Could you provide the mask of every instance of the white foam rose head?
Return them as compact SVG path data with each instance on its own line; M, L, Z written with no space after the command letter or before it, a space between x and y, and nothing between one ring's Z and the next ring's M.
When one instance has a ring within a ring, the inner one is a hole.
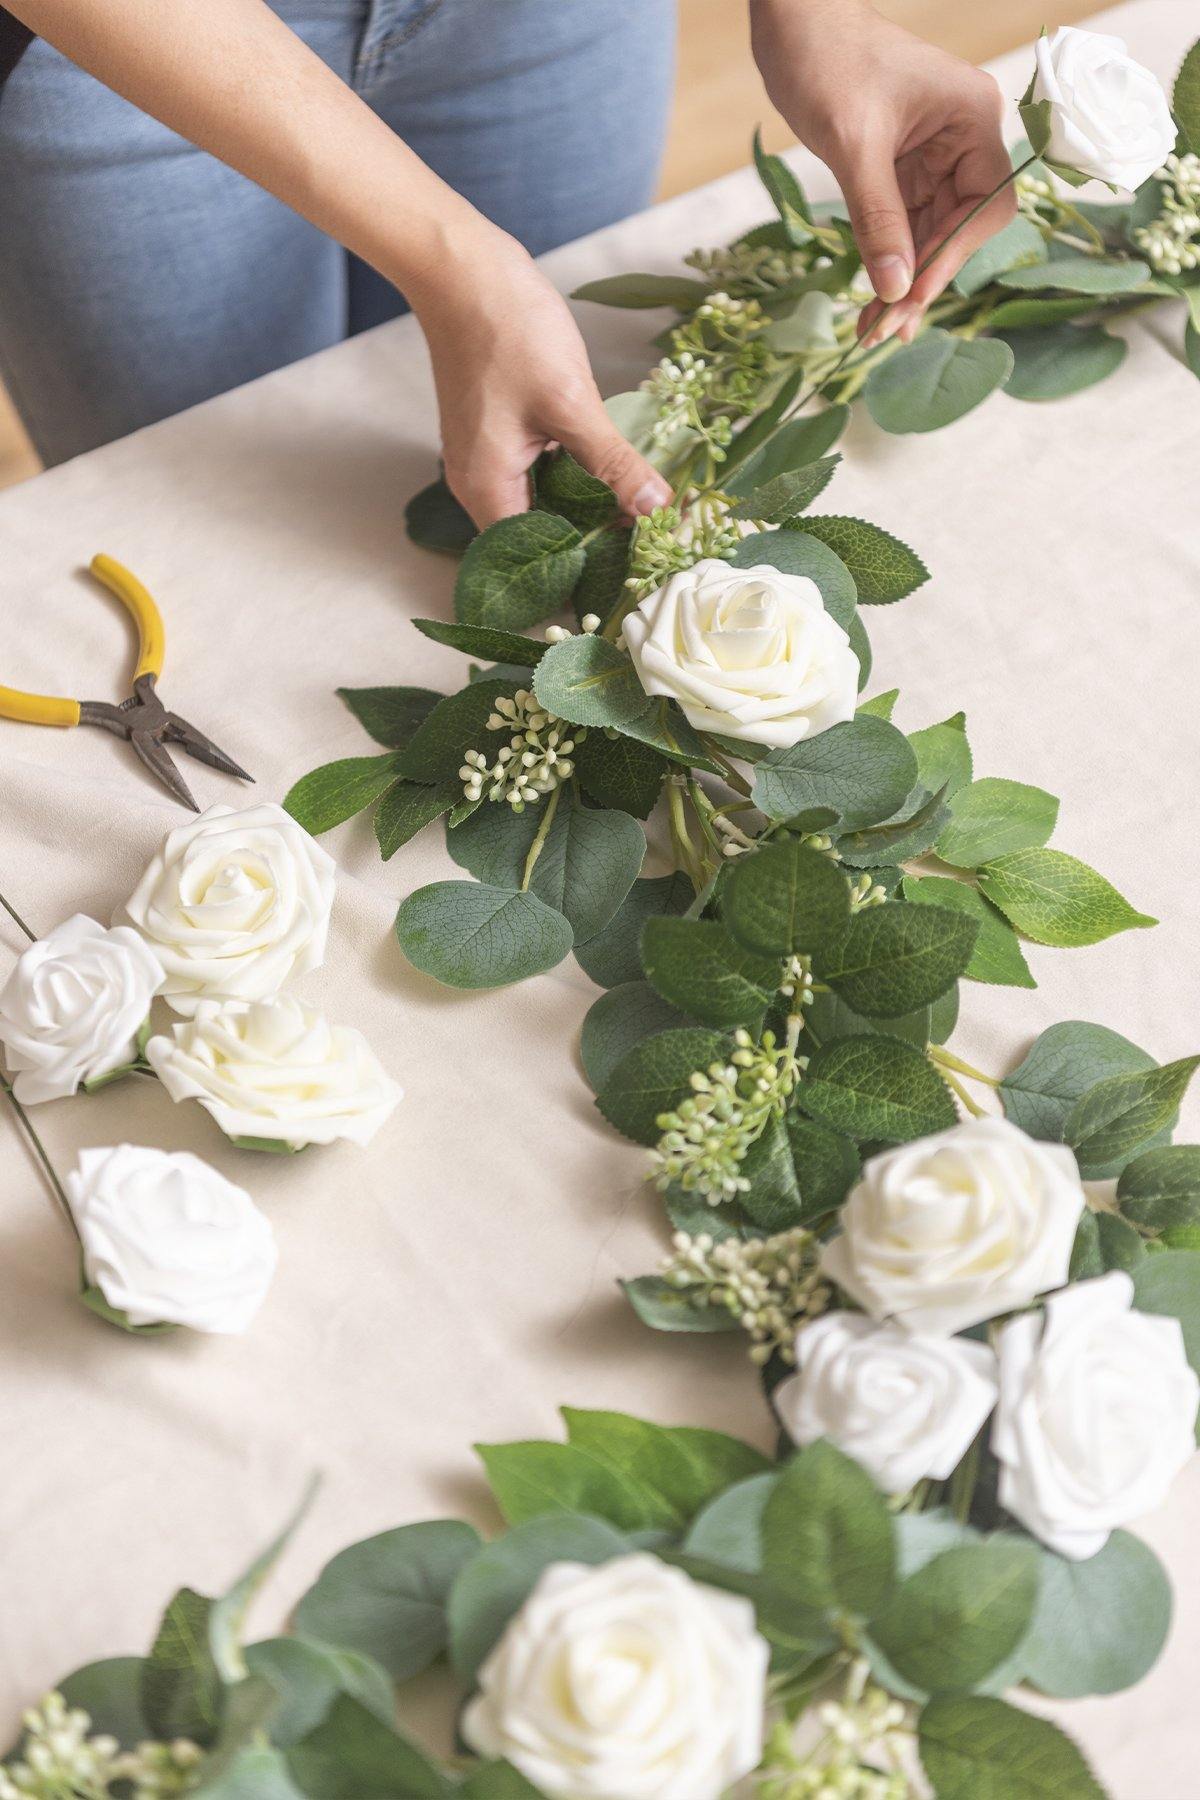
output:
M902 1494L926 1477L943 1480L952 1474L992 1410L996 1399L996 1358L989 1346L958 1338L920 1338L892 1325L878 1325L861 1314L836 1311L802 1327L796 1339L797 1373L778 1386L774 1399L781 1421L792 1440L801 1448L825 1436L864 1468L887 1494Z
M948 1336L1026 1305L1042 1293L1066 1282L1075 1231L1086 1202L1074 1157L1064 1146L1037 1142L1004 1118L975 1119L871 1158L843 1206L840 1233L822 1252L822 1271L876 1320L889 1318L910 1332Z
M481 1756L505 1758L551 1800L717 1800L761 1760L768 1647L757 1631L750 1602L699 1584L650 1555L634 1554L594 1567L562 1562L547 1569L479 1672L479 1692L462 1717L463 1737Z
M1134 1285L1127 1273L1117 1271L1073 1285L1047 1299L1043 1313L1024 1314L1008 1323L999 1335L1000 1397L991 1443L1001 1466L999 1501L1036 1537L1063 1556L1082 1560L1101 1550L1111 1530L1145 1515L1164 1500L1171 1482L1193 1455L1200 1383L1188 1362L1178 1319L1133 1310Z
M124 1145L82 1150L77 1169L66 1178L66 1191L81 1239L85 1276L111 1306L126 1313L132 1325L172 1323L223 1335L245 1331L266 1295L277 1263L272 1228L247 1194L193 1154Z
M171 1034L152 1038L145 1048L147 1058L174 1101L196 1099L229 1137L280 1141L294 1149L346 1139L365 1146L384 1123L402 1096L358 1030L330 1024L322 1014L287 994L256 1002L198 1002L193 1018L174 1025Z
M1038 151L1055 164L1133 191L1160 167L1175 147L1177 132L1164 91L1154 74L1129 56L1122 39L1065 25L1036 43L1036 71L1029 100L1049 104L1049 139Z
M164 994L175 1010L188 1015L199 998L257 999L276 993L289 979L319 966L323 959L335 886L335 866L331 857L279 805L266 803L238 811L219 805L168 834L120 915L146 938L166 970Z
M138 1035L164 979L163 967L137 934L128 928L108 929L81 913L68 919L24 951L0 991L0 1040L17 1099L27 1105L73 1095L83 1082L95 1080L134 1060Z
M624 638L646 693L675 699L696 729L776 748L788 747L855 716L860 668L845 631L826 611L815 583L764 564L742 570L716 559L706 559L675 575L642 602L623 622Z

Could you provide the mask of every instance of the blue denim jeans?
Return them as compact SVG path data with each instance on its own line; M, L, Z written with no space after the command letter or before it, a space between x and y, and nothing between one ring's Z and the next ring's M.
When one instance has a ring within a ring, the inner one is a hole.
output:
M263 191L140 112L41 42L32 46L0 97L0 372L43 460L57 463L341 340L403 311L403 300L383 279ZM436 172L536 255L643 207L654 188L670 94L674 37L673 0L273 0L275 10Z

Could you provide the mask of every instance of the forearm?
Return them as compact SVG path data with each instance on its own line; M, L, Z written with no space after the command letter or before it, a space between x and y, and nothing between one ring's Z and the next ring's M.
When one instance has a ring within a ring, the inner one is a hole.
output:
M449 244L494 229L432 172L261 0L7 0L9 10L59 50L128 100L274 194L418 299L444 268Z

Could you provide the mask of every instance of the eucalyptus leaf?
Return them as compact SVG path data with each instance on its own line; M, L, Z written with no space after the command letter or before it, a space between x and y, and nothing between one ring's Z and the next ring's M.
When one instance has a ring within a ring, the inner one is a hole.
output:
M638 1318L650 1328L661 1331L700 1334L741 1332L740 1320L724 1308L707 1305L658 1276L641 1276L619 1284Z
M1133 1271L1134 1293L1134 1309L1177 1319L1181 1327L1187 1356L1192 1369L1200 1373L1200 1250L1169 1249L1148 1257Z
M267 1680L280 1698L280 1710L271 1722L271 1742L286 1750L321 1723L339 1694L348 1693L387 1725L392 1724L395 1708L392 1678L384 1668L370 1656L314 1642L297 1635L262 1641L247 1648L246 1660L251 1673Z
M1084 1177L1120 1167L1174 1121L1183 1096L1200 1061L1199 1055L1147 1070L1111 1076L1088 1088L1075 1103L1065 1121L1064 1141L1074 1150Z
M1023 1648L1024 1677L1044 1693L1061 1699L1119 1692L1139 1682L1159 1658L1170 1626L1172 1606L1171 1585L1157 1556L1140 1539L1116 1529L1098 1553L1080 1562L1043 1549L1038 1601L1033 1626Z
M600 996L589 1010L582 1028L580 1051L585 1073L595 1092L626 1053L636 1044L662 1030L677 1028L689 1022L677 1008L668 1002L646 981L634 981L618 985Z
M661 915L676 916L683 914L695 898L695 891L685 875L678 872L667 876L639 879L634 882L605 928L589 940L575 944L576 959L587 975L601 987L612 987L644 978L640 949L642 929L647 918Z
M1034 1543L997 1535L982 1542L952 1547L938 1554L898 1586L886 1606L871 1622L871 1637L906 1682L927 1693L968 1692L980 1685L1016 1652L1030 1631L1038 1598L1039 1552Z
M883 429L893 433L924 432L942 428L965 415L1008 379L1013 366L1012 351L1000 339L963 339L934 326L922 332L916 340L871 369L863 393L872 417Z
M729 1040L723 1033L697 1026L659 1033L632 1047L615 1067L599 1089L596 1102L602 1114L622 1134L642 1144L655 1145L663 1132L657 1119L690 1093L690 1075L697 1070L704 1070L715 1061L724 1060Z
M535 673L533 685L537 699L547 711L580 726L621 726L647 710L648 698L630 658L605 639L592 633L568 637L547 649Z
M402 950L415 967L449 986L470 989L503 986L537 975L561 962L572 948L573 934L567 919L530 893L466 882L440 882L420 888L401 904L394 928Z
M706 299L710 290L708 284L692 278L654 273L630 273L587 282L572 292L571 298L624 309L645 310L668 307L681 312L691 312Z
M287 1752L287 1766L309 1800L398 1800L452 1800L458 1789L417 1746L403 1738L350 1695L338 1696L322 1723Z
M994 235L968 258L951 284L959 294L970 297L994 281L999 274L1011 269L1044 262L1047 254L1045 240L1035 224L1020 214Z
M1156 1230L1172 1229L1200 1224L1200 1145L1173 1145L1146 1151L1124 1167L1118 1181L1117 1198L1123 1215L1141 1227Z
M727 476L723 469L734 460L732 452L722 470L727 493L743 499L779 476L808 466L825 456L840 436L849 418L849 407L840 405L787 421L741 460L735 474ZM740 437L735 443L735 450L743 443Z
M412 496L405 509L405 522L409 537L421 547L458 557L462 555L476 535L476 529L469 515L452 493L444 479L440 478Z
M1109 1076L1154 1069L1155 1063L1148 1053L1108 1027L1077 1021L1065 1021L1054 1024L1041 1033L1022 1062L1000 1082L999 1091L1007 1117L1034 1138L1062 1143L1068 1116L1081 1095Z
M547 824L548 799L517 814L506 803L488 803L447 835L447 846L454 860L483 882L497 888L522 889L535 840L541 839L526 886L529 893L568 920L574 935L584 942L604 929L633 884L645 854L645 836L636 821L624 812L594 810L564 798L560 789L559 802Z
M1128 343L1097 326L1083 327L1062 323L1005 332L1002 337L1014 354L1014 368L1005 385L1007 394L1024 401L1049 401L1077 393L1107 378L1123 363L1128 351Z
M1127 293L1140 287L1149 279L1150 271L1146 264L1137 260L1080 254L1055 257L1045 263L1013 268L996 276L1001 286L1016 290L1052 289L1096 296L1110 296Z

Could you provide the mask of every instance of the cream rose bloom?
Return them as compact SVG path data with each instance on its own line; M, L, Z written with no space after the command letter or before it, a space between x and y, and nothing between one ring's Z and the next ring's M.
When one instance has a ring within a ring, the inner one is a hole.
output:
M1004 1118L975 1119L871 1158L842 1208L840 1233L822 1252L822 1271L876 1319L890 1318L912 1333L946 1336L1026 1305L1042 1293L1066 1282L1074 1235L1086 1201L1074 1157L1065 1147L1036 1141Z
M999 1337L1000 1397L991 1443L1001 1466L999 1501L1036 1537L1063 1556L1082 1561L1100 1551L1112 1530L1147 1513L1163 1502L1172 1481L1193 1455L1200 1383L1188 1362L1178 1319L1133 1311L1134 1284L1126 1273L1117 1270L1062 1290L1045 1301L1044 1314L1024 1314L1006 1324Z
M254 1003L198 1001L193 1018L175 1025L171 1034L150 1039L145 1055L174 1101L197 1099L229 1137L278 1139L295 1149L345 1138L365 1146L402 1098L402 1090L387 1075L360 1032L331 1024L320 1013L286 994Z
M959 1338L922 1338L893 1325L878 1325L861 1314L835 1311L802 1327L795 1342L798 1372L780 1385L773 1398L782 1423L795 1444L803 1447L824 1436L863 1466L886 1493L903 1494L924 1478L948 1479L996 1404L996 1357L988 1346Z
M706 559L675 575L626 617L621 630L646 693L676 700L695 728L776 748L787 747L855 716L860 668L845 631L826 613L816 583L763 564L742 570L716 559Z
M276 1267L277 1254L271 1227L247 1194L191 1153L124 1146L81 1150L77 1169L66 1178L66 1191L82 1242L85 1275L112 1307L125 1311L133 1324L175 1323L208 1333L233 1334L245 1330L265 1297Z
M107 929L84 914L76 914L25 950L0 991L0 1040L18 1101L28 1105L73 1095L83 1082L96 1079L133 1060L137 1038L164 979L163 967L138 935L128 928Z
M762 1751L768 1646L756 1629L753 1608L747 1600L702 1586L649 1554L632 1554L595 1567L563 1562L547 1569L479 1672L480 1691L462 1716L462 1736L481 1756L505 1758L551 1800L718 1800L732 1784L758 1765Z
M167 972L164 994L175 1011L190 1015L199 997L256 1000L276 993L290 978L320 966L323 958L335 885L335 866L331 857L278 804L266 803L237 811L220 804L168 834L120 915L148 941Z
M1091 177L1105 180L1132 191L1159 168L1174 148L1177 134L1165 93L1154 74L1129 56L1122 38L1063 25L1052 36L1038 39L1032 100L1051 103L1051 135L1043 154L1052 161Z

